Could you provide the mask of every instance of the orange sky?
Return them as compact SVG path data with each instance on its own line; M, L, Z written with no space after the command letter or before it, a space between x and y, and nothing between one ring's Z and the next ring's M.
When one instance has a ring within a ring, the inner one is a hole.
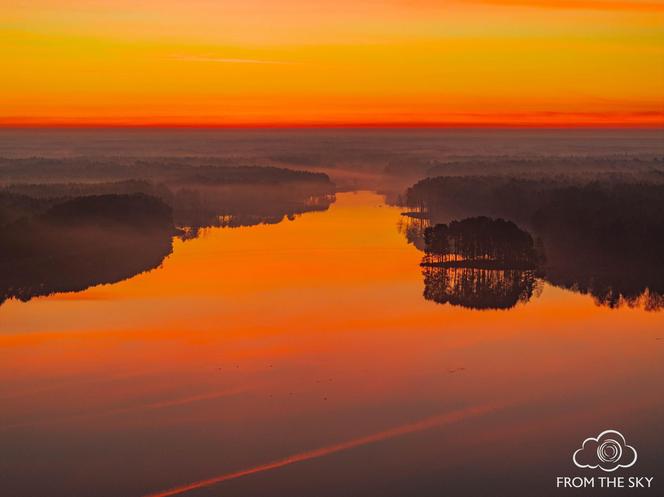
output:
M0 5L0 42L3 48L3 76L0 80L0 125L173 125L196 126L436 125L611 125L664 126L664 0L289 0L30 0L20 0Z

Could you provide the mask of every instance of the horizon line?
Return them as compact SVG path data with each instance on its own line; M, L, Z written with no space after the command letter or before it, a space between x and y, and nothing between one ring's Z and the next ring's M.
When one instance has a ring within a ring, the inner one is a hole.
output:
M476 122L367 122L271 123L267 122L245 123L207 123L203 124L174 122L170 123L153 122L135 123L124 122L118 123L91 122L87 123L62 121L64 122L0 122L0 130L70 129L75 130L149 129L216 130L326 130L330 129L349 130L383 130L468 129L545 129L565 130L592 129L605 130L609 129L624 130L664 130L664 123L650 122L545 122Z

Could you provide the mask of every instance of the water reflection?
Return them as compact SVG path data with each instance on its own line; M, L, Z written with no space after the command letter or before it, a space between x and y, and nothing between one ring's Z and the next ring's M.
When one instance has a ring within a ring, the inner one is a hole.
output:
M432 225L426 216L422 216L417 212L402 212L397 224L397 229L399 233L403 234L407 242L411 244L421 251L425 251L424 235L425 229Z
M611 308L623 306L642 306L648 310L661 310L664 291L664 216L664 184L656 171L646 174L594 175L580 171L576 175L515 177L508 175L456 176L431 177L420 181L408 189L405 202L418 219L413 222L414 226L402 228L410 239L424 236L421 219L425 218L431 226L470 216L488 216L510 220L532 233L543 257L538 264L544 279L560 287L591 295L597 304Z
M640 307L648 311L658 311L664 309L664 268L657 265L651 265L635 259L620 261L616 260L608 264L598 263L598 259L582 260L584 259L571 260L566 264L550 265L546 271L546 280L553 285L591 296L596 304L614 309L624 306L631 307Z
M180 190L170 200L171 207L155 196L142 193L90 195L74 197L68 200L46 200L8 193L0 194L0 220L7 219L5 224L0 223L0 304L11 298L27 301L34 297L61 292L77 292L92 286L117 282L159 267L172 250L174 235L185 241L199 237L201 229L209 227L240 227L279 223L307 212L326 211L336 198L333 194L311 195L312 191L329 189L328 183L319 189L310 185L292 184L287 187L283 185L218 187ZM38 188L52 190L58 186L42 185Z
M307 212L326 211L335 200L335 195L329 191L328 185L322 188L312 185L295 184L287 186L279 185L262 186L258 185L235 185L231 187L198 188L194 189L189 188L178 190L173 199L175 221L178 226L190 228L189 238L197 236L201 228L214 227L246 227L261 224L278 224L286 219L293 220L298 216Z
M347 494L371 497L497 496L526 497L550 495L555 475L572 471L571 450L600 427L618 425L639 447L639 472L657 474L664 435L660 429L664 398L656 395L664 373L661 346L662 314L594 306L590 298L543 283L542 295L507 312L434 305L422 298L421 255L394 228L400 213L374 194L342 194L326 213L304 214L297 222L232 229L210 229L204 237L185 242L176 238L163 267L105 287L89 288L71 297L56 295L26 302L8 301L0 309L0 467L2 495L17 497L87 496L104 497L140 497L211 480L219 483L182 494L186 497L311 497L336 497Z
M460 239L445 241L440 248L440 241L433 238L427 244L427 232L431 238L438 231L450 229L444 224L432 226L428 219L404 215L397 226L409 243L426 253L422 259L425 299L440 303L446 303L478 309L500 308L507 309L521 302L526 303L533 296L540 280L556 286L590 296L597 305L615 309L623 306L640 307L648 311L664 310L664 267L639 258L637 254L626 253L624 258L619 258L588 246L581 250L563 238L532 241L532 237L523 245L522 234L501 239L508 244L500 249L503 253L502 261L487 256L495 249L495 239L485 226L468 226L467 241ZM474 251L484 255L477 257L464 250L464 243ZM453 221L450 226L458 225L460 221ZM488 236L491 241L480 239ZM524 251L531 254L524 257Z
M440 304L446 303L471 309L509 309L520 303L527 303L537 290L538 286L534 271L505 270L458 267L425 267L422 272L424 279L424 298Z

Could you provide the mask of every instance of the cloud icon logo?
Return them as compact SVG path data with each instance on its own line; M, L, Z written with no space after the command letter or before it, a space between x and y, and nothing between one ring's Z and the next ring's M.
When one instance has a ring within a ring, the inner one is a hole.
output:
M637 453L634 447L627 444L623 435L619 432L615 430L606 430L598 435L596 438L591 437L584 440L582 447L576 450L573 455L573 461L576 466L580 468L601 469L607 472L611 472L621 468L628 468L634 465L637 459Z

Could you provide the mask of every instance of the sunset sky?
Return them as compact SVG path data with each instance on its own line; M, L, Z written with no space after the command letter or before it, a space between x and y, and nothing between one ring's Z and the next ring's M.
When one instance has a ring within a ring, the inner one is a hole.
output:
M664 126L664 0L187 0L17 0L0 4L0 35L3 69L0 81L0 126L74 125L248 126L469 125L594 125Z

